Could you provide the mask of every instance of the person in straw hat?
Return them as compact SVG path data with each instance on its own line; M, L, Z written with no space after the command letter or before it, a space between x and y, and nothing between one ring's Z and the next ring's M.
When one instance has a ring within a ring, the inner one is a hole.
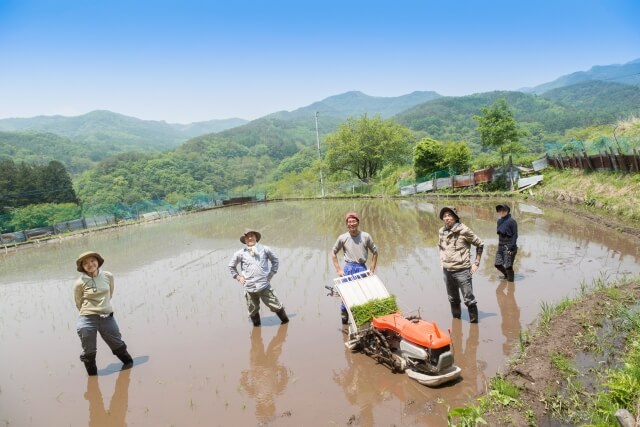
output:
M74 282L74 300L79 313L76 326L83 350L79 358L84 364L88 375L92 376L97 375L96 355L97 349L97 336L98 332L114 354L124 363L122 369L130 368L133 364L133 359L127 350L127 346L123 340L118 326L115 320L111 302L114 291L114 279L111 273L101 268L104 263L104 258L98 253L94 251L88 251L79 255L76 261L76 269L83 275Z
M261 326L260 311L260 300L273 312L278 316L282 324L288 323L289 319L283 306L273 291L271 284L271 279L278 272L279 259L271 248L258 243L261 239L261 233L247 227L240 239L245 246L233 254L228 265L231 276L243 286L249 316L254 326Z

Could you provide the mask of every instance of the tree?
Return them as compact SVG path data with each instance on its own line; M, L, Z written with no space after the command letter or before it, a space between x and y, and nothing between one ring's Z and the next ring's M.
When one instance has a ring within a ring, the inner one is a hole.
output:
M444 153L441 165L452 170L456 173L461 173L468 170L471 157L471 150L465 142L448 142L444 144Z
M336 132L327 136L326 143L328 147L326 158L330 172L346 171L364 182L369 182L386 164L403 164L407 162L413 137L411 131L391 120L384 120L379 116L370 119L366 114L359 119L349 118L344 124L340 125Z
M500 98L490 107L481 107L482 115L473 117L478 123L478 128L483 146L496 148L499 152L501 157L503 170L505 166L505 156L507 152L511 152L514 147L514 144L518 144L519 137L524 135L518 129L517 125L509 106L507 102L504 98Z
M78 203L75 191L74 191L71 177L62 163L58 161L50 161L48 165L43 168L43 173L44 181L41 186L42 190L46 193L45 201L55 203Z
M420 178L428 175L440 169L444 156L444 148L441 142L429 138L422 138L414 148L413 165L416 178Z
M444 143L428 138L423 138L416 146L414 150L414 171L417 178L423 177L442 169L448 169L457 173L468 170L471 157L471 150L465 142L448 142Z

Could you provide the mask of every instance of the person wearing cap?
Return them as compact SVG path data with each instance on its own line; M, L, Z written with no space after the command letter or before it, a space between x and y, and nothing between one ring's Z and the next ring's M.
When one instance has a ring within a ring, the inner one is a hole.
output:
M260 311L260 300L273 312L278 316L282 324L288 323L289 319L283 306L275 294L271 286L271 279L278 272L279 260L273 250L267 246L258 243L261 239L261 233L248 227L239 240L246 246L234 253L228 265L231 276L241 284L244 288L249 317L255 327L261 326Z
M495 207L499 217L497 221L498 247L494 265L503 275L503 279L507 279L509 282L513 282L515 275L513 266L517 252L517 242L518 234L517 223L512 217L510 213L510 207L505 204L500 204Z
M74 282L74 300L79 313L77 321L77 333L80 339L83 350L79 358L84 364L89 376L97 375L96 355L97 351L97 336L98 332L114 354L124 363L122 369L130 368L133 364L133 360L127 350L127 346L123 340L118 326L115 320L111 302L114 291L114 279L111 273L101 268L104 263L104 259L98 252L89 251L81 254L76 261L76 269L83 275Z
M332 260L337 274L342 277L365 271L367 270L366 263L368 259L368 253L371 252L371 260L369 268L372 274L375 273L378 255L378 249L369 233L359 230L359 213L351 211L345 215L345 220L348 231L340 235L337 239L332 249L331 254ZM341 316L343 325L348 322L348 317L345 306L341 303ZM337 254L341 249L344 253L344 267L341 267Z
M473 293L472 280L472 274L476 272L479 267L485 243L467 226L462 223L454 208L443 207L438 215L444 224L439 231L439 253L445 283L453 317L461 318L461 305L460 292L463 300L468 309L470 323L478 323L478 314L477 301ZM470 246L476 246L475 261L471 263L471 253Z

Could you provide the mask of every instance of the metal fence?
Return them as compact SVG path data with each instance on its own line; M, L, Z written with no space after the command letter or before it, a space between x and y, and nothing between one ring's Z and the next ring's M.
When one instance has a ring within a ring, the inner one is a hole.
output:
M564 156L562 155L551 156L547 153L547 161L550 166L558 169L573 168L578 168L586 170L608 170L635 173L640 172L640 154L638 150L633 149L633 154L615 154L613 150L589 156L584 152L579 152Z
M85 217L62 222L53 225L12 232L0 233L0 245L11 245L38 240L77 231L113 226L119 223L153 221L180 214L186 211L202 210L217 207L249 203L266 200L266 194L256 194L249 196L239 196L187 204L182 206L176 207L169 206L165 209L142 212L138 206L132 206L114 205L113 210L136 213L118 216L114 214Z

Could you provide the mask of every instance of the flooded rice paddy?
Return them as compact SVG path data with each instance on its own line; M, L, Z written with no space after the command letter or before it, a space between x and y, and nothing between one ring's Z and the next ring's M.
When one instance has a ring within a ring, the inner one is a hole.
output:
M461 320L452 321L441 275L436 246L440 204L422 200L326 201L268 203L226 208L83 236L0 254L0 425L9 426L204 426L446 425L446 407L461 406L478 395L518 345L519 331L530 324L540 312L541 302L552 303L578 294L582 285L600 277L611 278L640 272L639 248L619 234L557 211L516 202L513 210L520 232L515 284L501 281L493 265L496 245L494 201L455 203L464 222L486 241L481 267L473 279L480 315L480 325L469 325L466 309ZM462 368L462 381L431 390L344 347L337 299L326 295L335 273L328 254L337 236L346 230L342 216L350 209L361 213L361 229L372 234L380 250L377 272L406 314L418 309L423 317L451 330L457 364ZM103 268L115 274L114 313L136 364L131 370L119 371L121 364L100 339L98 347L98 377L88 378L79 358L80 343L75 330L76 312L71 290L76 275L74 259L88 249L99 251L106 260ZM241 286L229 276L227 264L245 227L254 227L262 232L262 243L273 247L282 263L272 285L287 309L292 322L282 327L276 316L262 307L263 327L253 328L246 314Z

